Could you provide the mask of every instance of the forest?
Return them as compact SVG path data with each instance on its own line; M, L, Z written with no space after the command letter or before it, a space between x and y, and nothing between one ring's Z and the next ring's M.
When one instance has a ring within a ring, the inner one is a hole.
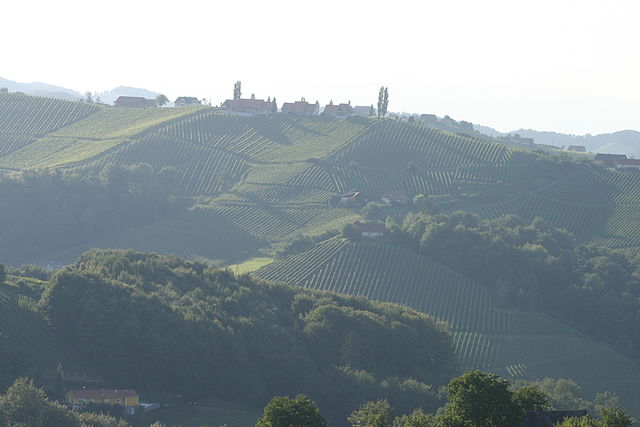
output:
M426 315L401 306L263 282L175 257L129 251L95 250L85 254L75 265L56 271L42 293L39 305L42 314L61 337L92 365L96 372L116 387L136 387L163 401L178 394L187 402L210 396L260 405L273 395L306 393L326 409L330 420L344 420L350 410L365 401L386 397L397 407L408 410L418 406L431 411L439 406L438 387L444 384L456 369L450 339L445 327Z

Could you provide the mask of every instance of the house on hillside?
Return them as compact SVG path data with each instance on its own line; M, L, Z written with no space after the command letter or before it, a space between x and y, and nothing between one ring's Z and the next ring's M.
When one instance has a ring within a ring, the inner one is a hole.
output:
M115 107L136 108L150 108L156 106L156 99L149 99L142 97L123 96L119 96L116 100L114 104Z
M342 103L337 105L330 104L326 105L323 111L323 115L331 116L337 118L345 118L349 116L354 115L354 109L350 104L346 104Z
M296 101L292 103L287 102L282 105L281 112L285 114L306 115L304 116L319 115L319 104L316 102L315 104L311 104L305 101Z
M377 114L377 110L374 106L372 111L371 112L372 106L356 106L354 107L353 108L353 113L358 116L365 117L376 116Z
M438 119L436 115L432 114L421 114L420 116L420 120L424 123L428 125L429 124L433 124L438 123L439 120Z
M594 156L594 161L600 164L605 166L616 167L615 163L623 160L627 160L627 156L623 154L615 154L601 153L597 153L595 157Z
M619 159L621 160L617 160L613 161L613 166L617 169L634 169L639 170L640 168L640 159Z
M518 144L532 145L534 143L534 139L532 138L525 138L516 133L516 134L507 135L505 138L507 141Z
M340 200L343 204L352 203L356 203L360 202L364 203L364 200L361 193L357 191L353 190L339 195L338 196Z
M83 389L81 390L72 390L67 393L65 399L67 404L78 409L87 408L91 405L101 405L122 407L125 415L132 415L137 411L139 404L139 396L135 390L129 389Z
M361 233L362 237L369 237L374 238L379 237L383 237L386 231L385 224L379 223L362 223L357 221L353 224L360 233Z
M384 203L389 204L393 202L406 203L409 201L409 197L407 195L404 191L386 191L382 193L381 199Z
M567 148L567 151L584 152L586 152L586 147L584 146L580 146L572 145Z
M586 416L589 413L585 410L559 410L547 411L543 410L537 406L534 406L534 409L526 414L525 419L521 422L520 427L552 427L568 418L577 418Z
M242 115L267 115L277 111L277 107L274 108L274 103L259 99L239 99L237 100L226 100L222 105L222 107L225 111Z
M182 107L196 105L201 105L201 102L195 97L179 97L175 100L174 105L177 107Z

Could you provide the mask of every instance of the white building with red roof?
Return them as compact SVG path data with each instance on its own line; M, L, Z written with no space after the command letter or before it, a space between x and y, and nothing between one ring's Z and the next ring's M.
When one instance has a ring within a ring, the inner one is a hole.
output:
M305 101L296 101L292 103L287 102L282 105L281 111L282 113L300 115L307 115L307 116L319 114L319 107L318 103L312 104Z

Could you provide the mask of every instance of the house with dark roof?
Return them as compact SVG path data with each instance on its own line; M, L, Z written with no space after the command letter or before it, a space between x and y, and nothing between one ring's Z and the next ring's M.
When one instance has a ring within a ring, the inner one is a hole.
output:
M626 159L614 160L613 163L616 169L640 169L640 159L630 159Z
M332 104L326 105L323 111L324 115L332 116L338 118L345 118L349 116L354 115L354 109L350 104L346 104L342 103L337 105Z
M287 102L282 105L281 112L286 114L305 115L307 116L319 114L319 104L316 102L315 104L311 104L305 101L296 101L292 103Z
M379 223L362 223L357 221L353 224L360 233L361 233L362 237L380 237L384 236L386 229L385 224Z
M438 123L439 120L435 114L421 114L420 116L420 120L426 124L433 124Z
M570 145L569 147L568 145L567 151L584 152L586 152L586 147L584 146Z
M370 117L372 112L374 117L377 115L377 110L374 106L372 111L371 112L372 106L354 106L353 109L353 113L358 116L365 117Z
M627 160L627 156L623 154L615 154L601 153L597 153L595 157L594 156L594 161L602 165L608 166L615 167L616 162Z
M201 105L201 102L195 97L179 97L175 100L174 105L177 107L182 107L196 105Z
M266 115L272 113L274 108L274 103L259 99L239 99L237 100L227 100L222 104L222 108L228 112L230 112L242 115Z
M72 390L65 394L65 402L72 407L81 408L92 405L121 406L126 415L133 415L137 410L139 403L139 395L135 390L129 389L83 389L79 390Z
M568 418L584 417L589 413L585 410L560 410L546 411L534 406L534 410L528 412L519 427L552 427L557 424Z
M156 106L156 99L149 99L142 97L123 96L119 96L116 100L114 104L115 107L134 108L150 108Z

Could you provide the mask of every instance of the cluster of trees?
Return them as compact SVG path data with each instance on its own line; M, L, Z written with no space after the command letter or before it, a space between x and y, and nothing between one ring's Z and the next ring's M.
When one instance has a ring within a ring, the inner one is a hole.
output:
M425 205L426 212L408 213L400 225L389 219L387 226L390 241L433 258L494 290L499 302L505 306L544 311L573 325L589 335L606 341L630 356L640 359L640 258L637 254L611 250L591 245L579 244L569 232L550 226L541 217L529 222L512 215L488 221L467 212L457 212L450 214L433 214L432 207Z
M455 368L449 333L429 317L402 306L372 302L362 299L253 281L249 276L236 277L229 272L178 258L124 251L92 251L81 257L77 264L54 273L39 303L44 316L68 344L89 361L102 377L112 379L114 387L133 387L158 396L179 394L190 401L207 396L261 404L272 395L306 393L326 407L332 420L344 420L350 410L367 400L385 397L398 407L412 408L418 405L434 409L440 402L436 387L446 382Z
M407 414L394 417L394 410L386 399L367 402L349 416L348 421L354 427L512 427L521 425L535 405L541 410L549 410L551 400L548 394L536 386L530 385L518 388L510 387L507 381L493 374L489 374L478 371L469 371L459 377L452 379L446 387L447 403L434 414L430 414L419 408ZM271 400L264 409L262 417L257 422L256 427L281 427L298 426L323 427L328 425L313 402L305 395L299 395L294 399L287 397L277 397ZM559 425L565 427L629 427L633 421L627 413L615 406L606 405L597 407L598 418L593 418L589 415L580 417L566 417Z
M19 264L33 260L34 256L81 244L96 237L125 229L133 225L146 223L170 212L173 208L174 170L166 168L157 171L145 164L126 167L108 165L96 175L90 176L60 172L26 172L17 177L0 177L0 259L11 264Z

